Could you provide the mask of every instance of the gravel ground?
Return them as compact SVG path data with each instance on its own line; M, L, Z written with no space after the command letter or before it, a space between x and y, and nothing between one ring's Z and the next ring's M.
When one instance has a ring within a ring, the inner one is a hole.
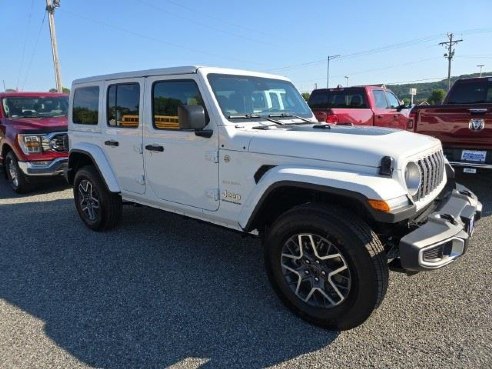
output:
M456 263L442 270L410 276L391 272L389 290L382 305L364 325L347 332L331 332L311 326L289 313L274 295L266 278L259 241L232 232L148 208L125 207L123 223L118 229L104 233L91 232L82 225L74 208L71 191L61 182L43 185L40 190L27 196L13 195L4 179L0 179L0 368L235 368L294 368L492 368L492 318L490 237L492 228L492 194L490 187L492 176L461 177L462 182L476 192L484 203L485 215L479 224L468 253Z

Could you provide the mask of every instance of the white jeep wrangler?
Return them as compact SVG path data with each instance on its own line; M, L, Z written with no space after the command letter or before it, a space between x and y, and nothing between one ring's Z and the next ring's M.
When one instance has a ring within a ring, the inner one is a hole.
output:
M408 272L437 269L451 263L465 252L476 220L480 218L482 206L473 193L453 181L453 172L443 155L440 142L431 137L390 129L319 124L294 86L284 77L235 70L191 66L124 73L80 79L73 82L70 99L69 120L70 157L66 175L74 190L75 205L82 220L90 229L98 231L115 227L121 218L123 201L151 206L261 237L263 241L267 274L277 294L288 307L307 321L332 329L350 329L364 322L383 299L387 288L389 267Z

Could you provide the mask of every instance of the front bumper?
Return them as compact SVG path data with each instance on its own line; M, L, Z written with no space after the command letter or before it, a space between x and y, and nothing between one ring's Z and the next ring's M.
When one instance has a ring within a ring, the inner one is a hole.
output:
M46 161L38 162L34 161L30 162L23 161L19 161L18 164L20 168L25 175L34 176L53 176L63 174L65 169L68 165L68 158L58 158L51 161Z
M473 233L475 222L481 218L482 205L474 194L464 186L457 184L451 193L445 198L434 212L428 216L427 222L405 236L400 241L399 246L401 267L409 271L421 271L438 269L452 262L465 253L471 236Z

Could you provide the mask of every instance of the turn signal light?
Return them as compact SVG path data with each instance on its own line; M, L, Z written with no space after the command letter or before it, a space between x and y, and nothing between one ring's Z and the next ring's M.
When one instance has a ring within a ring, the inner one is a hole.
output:
M369 204L373 209L384 212L390 212L390 207L386 201L382 200L374 200L371 199L367 200Z

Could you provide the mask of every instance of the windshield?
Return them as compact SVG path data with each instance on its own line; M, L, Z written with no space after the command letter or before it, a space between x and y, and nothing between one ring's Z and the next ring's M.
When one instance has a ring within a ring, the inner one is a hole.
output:
M66 116L68 108L68 97L64 96L58 96L56 97L7 97L2 99L3 107L6 117L11 118L53 117Z
M312 113L305 101L293 85L287 81L249 76L210 74L208 79L216 98L223 113L228 119L247 118L284 117L288 117L297 116L307 118L312 118Z

